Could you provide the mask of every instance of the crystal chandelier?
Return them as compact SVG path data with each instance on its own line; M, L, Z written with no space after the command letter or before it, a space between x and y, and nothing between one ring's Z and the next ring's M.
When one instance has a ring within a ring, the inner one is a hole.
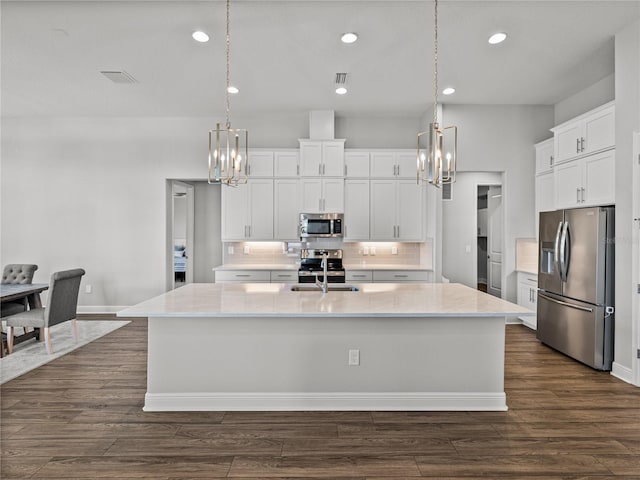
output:
M216 123L216 128L209 131L208 158L208 184L222 184L233 186L247 182L249 169L248 146L248 131L245 129L231 128L230 115L230 0L226 0L226 7L226 124Z
M417 133L417 183L423 182L432 184L437 187L455 182L457 151L457 126L440 127L438 120L438 105L437 101L438 95L438 0L435 0L434 4L434 90L433 123L430 123L428 131Z

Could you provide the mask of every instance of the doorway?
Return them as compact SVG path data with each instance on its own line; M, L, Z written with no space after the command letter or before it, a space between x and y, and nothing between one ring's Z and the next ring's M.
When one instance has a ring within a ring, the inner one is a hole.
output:
M486 185L478 184L476 188L477 224L477 289L497 297L502 298L502 267L503 245L503 224L502 185Z
M635 299L632 303L632 316L633 320L632 331L636 332L633 336L634 340L632 344L632 352L636 352L640 351L640 133L633 133L633 199L632 212L633 216L632 237L633 246L632 253L632 257L636 257L633 262L632 273L634 281L634 286L633 290ZM640 356L636 355L638 357L635 361L633 369L633 381L636 386L640 386Z
M193 282L194 240L194 187L190 184L178 181L171 181L171 220L169 225L170 235L169 247L171 272L169 276L169 288L174 289Z

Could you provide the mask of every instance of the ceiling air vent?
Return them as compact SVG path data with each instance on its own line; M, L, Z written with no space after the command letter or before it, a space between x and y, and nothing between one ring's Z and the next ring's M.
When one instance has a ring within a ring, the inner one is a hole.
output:
M347 80L347 73L336 73L335 78L335 84L338 85L345 85Z
M443 184L442 185L442 200L452 200L452 188L453 184L451 183L445 183Z
M122 84L127 84L138 83L138 81L133 77L125 71L101 71L100 73L102 74L110 80L115 83Z

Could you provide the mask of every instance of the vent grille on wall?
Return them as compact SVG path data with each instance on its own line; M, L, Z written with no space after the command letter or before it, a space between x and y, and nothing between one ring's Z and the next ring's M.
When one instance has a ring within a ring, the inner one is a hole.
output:
M443 184L442 185L442 200L452 200L452 192L453 184L451 183L445 183Z
M345 85L347 81L347 73L336 73L335 80L335 84L338 85Z
M122 84L127 84L138 83L138 81L133 77L125 71L101 71L100 73L102 74L110 80L115 83Z

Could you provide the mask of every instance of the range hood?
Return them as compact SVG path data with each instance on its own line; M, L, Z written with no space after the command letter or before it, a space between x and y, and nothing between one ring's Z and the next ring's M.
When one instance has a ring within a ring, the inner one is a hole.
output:
M333 110L315 110L309 112L309 139L316 140L331 140L335 139L335 116Z

